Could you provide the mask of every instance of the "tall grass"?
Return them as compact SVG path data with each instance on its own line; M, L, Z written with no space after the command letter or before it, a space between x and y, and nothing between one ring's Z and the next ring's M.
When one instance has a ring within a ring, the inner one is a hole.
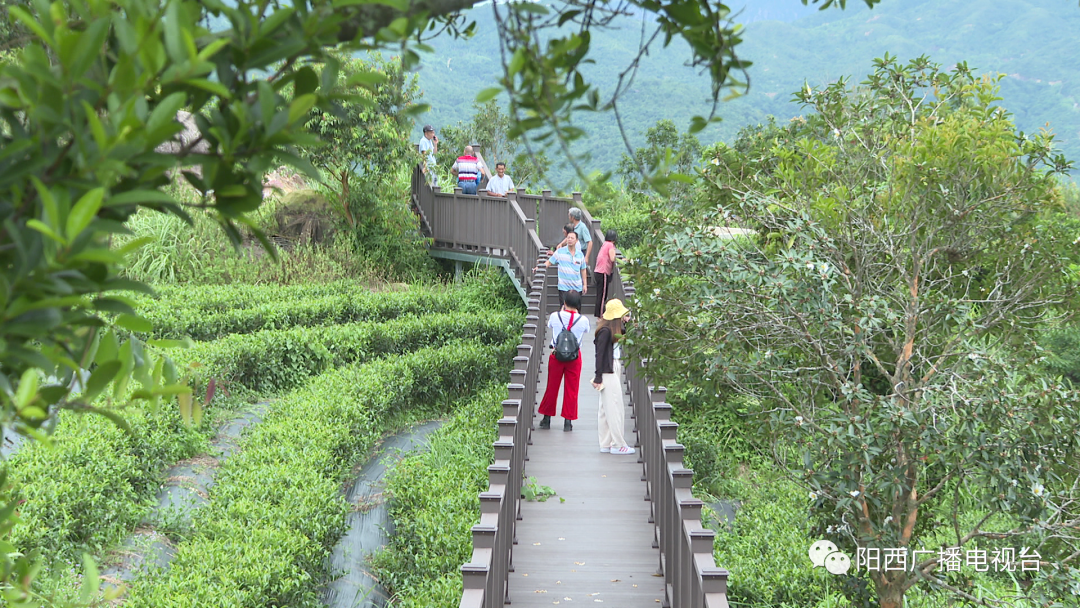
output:
M149 237L149 242L130 254L124 273L127 277L152 284L227 284L231 283L276 284L320 283L343 279L375 280L383 273L369 265L358 255L356 239L345 232L338 232L332 244L297 247L295 251L277 251L279 260L275 261L256 240L237 249L229 241L220 222L207 211L196 209L190 214L194 224L190 225L173 215L144 209L128 220L127 226L134 234L117 238L114 243L118 248L137 238ZM275 215L282 202L272 195L250 216L259 230L272 233L276 228ZM182 203L194 203L196 194L188 188L173 186L167 190Z

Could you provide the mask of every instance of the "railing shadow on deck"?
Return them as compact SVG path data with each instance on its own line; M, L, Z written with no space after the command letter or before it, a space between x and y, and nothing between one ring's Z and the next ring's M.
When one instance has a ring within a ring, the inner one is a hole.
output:
M472 528L473 552L470 561L461 567L464 587L459 608L494 608L511 602L508 592L508 576L513 570L513 555L522 497L521 493L536 407L546 317L557 308L557 273L542 268L548 254L544 246L560 240L570 206L582 207L579 193L571 199L554 197L549 193L504 198L441 192L426 185L419 167L414 171L412 201L424 230L437 246L493 252L508 258L513 269L527 285L527 313L508 386L508 398L502 402L503 416L498 422L498 438L494 443L495 461L488 467L489 488L480 494L481 521ZM658 549L657 571L666 579L665 608L728 608L726 596L728 571L715 565L713 554L714 532L701 524L702 502L692 496L693 473L683 462L684 447L676 441L678 424L671 419L671 406L665 402L666 388L649 386L642 361L626 360L624 368L634 419L642 472L654 530L654 548ZM609 296L633 302L634 288L622 279L616 266ZM586 213L585 220L597 242L589 261L592 268L603 237L600 224ZM540 267L535 274L530 264Z

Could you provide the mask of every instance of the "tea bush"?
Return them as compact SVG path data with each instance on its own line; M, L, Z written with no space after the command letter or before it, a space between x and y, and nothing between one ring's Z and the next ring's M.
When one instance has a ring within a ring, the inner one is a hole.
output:
M21 511L24 523L15 530L15 546L24 549L41 548L47 555L70 559L85 549L95 553L117 541L142 520L157 489L161 472L171 463L203 452L219 418L227 416L237 400L223 401L216 396L210 415L198 429L186 428L172 406L131 408L124 412L132 434L126 434L104 419L65 414L53 438L57 446L54 451L33 443L13 456L6 465L18 481L26 502ZM514 340L521 330L520 313L490 313L481 317L455 313L395 319L386 323L360 323L351 325L262 331L254 334L233 335L172 353L179 365L196 361L202 363L193 382L198 395L206 388L203 379L214 377L228 380L259 393L292 389L309 377L330 368L449 343L455 340L471 340L492 346Z
M425 314L450 312L458 308L462 296L450 290L411 290L406 292L374 292L355 294L333 294L310 298L278 302L273 298L241 308L234 308L213 312L198 306L186 307L167 302L160 306L140 308L140 314L153 324L154 329L148 338L175 338L190 337L196 340L213 340L228 334L253 332L264 329L277 329L301 326L333 325L363 321L386 321L405 314Z
M132 432L126 433L104 418L70 414L62 416L53 438L56 447L49 449L37 443L27 444L4 464L17 483L24 502L20 509L22 523L14 528L12 538L15 547L23 551L38 549L51 558L75 560L82 551L97 552L121 539L144 518L156 490L160 473L168 464L194 455L205 449L205 438L197 432L182 425L174 409L164 408L156 410L131 408L124 414Z
M470 560L472 547L471 527L479 521L480 509L478 493L487 489L488 477L486 467L493 461L494 453L492 443L497 437L496 424L502 413L501 402L506 390L503 384L495 384L482 391L472 400L457 410L450 421L433 434L426 451L411 455L400 461L389 475L386 493L391 497L390 514L394 522L394 534L386 548L374 556L373 563L376 575L387 591L395 597L399 608L422 608L457 605L463 588L459 566Z
M500 344L520 335L523 316L517 313L491 313L482 316L450 313L416 317L411 315L383 323L367 322L319 327L298 327L280 330L264 330L249 334L232 334L212 342L199 343L192 348L175 352L174 359L180 367L195 362L201 364L195 371L194 386L200 394L211 377L225 381L225 386L237 386L263 394L269 394L296 386L304 379L328 369L389 354L400 354L424 347L441 345L455 340L470 339L482 344Z
M340 488L354 465L371 451L381 433L405 420L444 414L452 402L468 395L475 388L504 377L515 349L512 341L498 347L456 343L436 349L425 349L397 358L346 367L323 374L281 400L277 407L244 437L241 451L222 465L208 504L197 517L191 537L180 544L167 572L135 582L125 604L130 607L213 607L318 606L317 582L325 576L325 558L342 532L348 507Z

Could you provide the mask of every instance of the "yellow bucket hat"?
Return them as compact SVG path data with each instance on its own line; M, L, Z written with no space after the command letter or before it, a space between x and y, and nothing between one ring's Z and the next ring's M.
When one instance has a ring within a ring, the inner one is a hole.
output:
M606 304L602 318L608 320L613 320L622 317L630 312L625 306L621 300L617 299L612 299Z

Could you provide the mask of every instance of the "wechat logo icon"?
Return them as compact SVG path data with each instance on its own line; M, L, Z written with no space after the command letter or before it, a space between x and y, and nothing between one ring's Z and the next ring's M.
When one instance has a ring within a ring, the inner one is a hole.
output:
M811 561L814 567L823 567L832 574L837 575L846 574L851 566L850 558L845 554L839 551L835 544L826 540L819 540L812 545L808 552Z

